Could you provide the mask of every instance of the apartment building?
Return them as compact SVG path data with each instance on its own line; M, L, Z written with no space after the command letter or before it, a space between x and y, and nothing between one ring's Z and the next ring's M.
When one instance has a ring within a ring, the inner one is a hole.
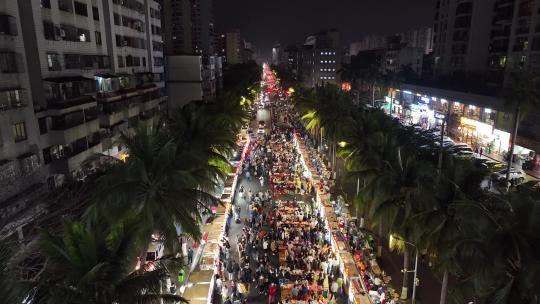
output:
M328 83L338 84L340 80L338 73L341 66L341 57L340 36L338 31L331 29L329 30L324 30L316 34L306 38L302 51L302 62L301 66L302 71L303 81L306 86L311 87Z
M237 64L242 63L242 51L244 46L242 37L239 30L236 30L225 33L225 45L227 61L230 64Z
M214 28L213 5L212 0L163 0L163 21L167 75L167 88L170 102L169 106L171 110L194 100L209 100L215 97L218 89L222 86L221 57L217 55L216 46L216 36ZM183 75L174 74L182 70L187 73Z
M540 17L538 13L540 8L540 1L526 0L497 0L475 1L439 0L437 4L435 20L434 69L435 75L448 75L459 72L481 75L486 78L488 84L497 86L503 83L508 71L526 68L536 72L540 71Z
M98 153L120 157L123 148L114 143L121 131L133 126L140 120L147 121L165 109L166 98L163 94L163 62L160 13L160 4L155 1L121 0L29 0L25 1L3 1L0 5L0 40L3 62L0 78L0 125L0 172L6 173L0 177L0 184L10 184L9 190L2 189L0 196L0 213L2 222L18 215L32 204L32 193L38 194L72 179L82 180L100 165L100 161L87 161Z

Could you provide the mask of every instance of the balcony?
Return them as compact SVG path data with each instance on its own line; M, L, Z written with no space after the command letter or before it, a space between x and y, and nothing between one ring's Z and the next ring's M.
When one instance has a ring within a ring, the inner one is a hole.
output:
M96 132L80 138L66 145L62 145L60 150L57 146L50 150L61 151L61 153L52 155L52 153L47 157L44 152L44 159L50 158L51 171L52 173L67 174L79 169L80 169L84 161L97 154L102 152L101 136L98 130Z
M67 143L73 142L79 138L84 137L99 131L100 126L97 119L90 121L84 122L81 124L72 126L68 128L59 130L60 129L52 129L49 135L52 144L63 145Z
M96 91L95 86L95 81L92 79L78 76L68 77L46 78L44 79L44 87L46 94L46 99L48 108L55 109L65 109L84 104L88 104L95 103L94 95Z

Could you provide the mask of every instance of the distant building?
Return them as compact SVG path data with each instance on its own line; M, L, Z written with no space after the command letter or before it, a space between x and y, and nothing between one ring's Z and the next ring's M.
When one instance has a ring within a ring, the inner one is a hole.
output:
M385 50L384 55L383 67L383 71L390 71L394 73L397 73L403 70L407 66L419 76L421 75L423 70L422 68L423 64L424 50L423 48L407 47L392 49Z
M337 30L332 29L330 30L324 30L314 35L307 37L302 48L302 61L301 65L303 82L306 86L311 87L328 83L338 84L340 82L338 72L341 66L341 55L340 36Z
M257 51L253 43L244 40L242 52L242 61L245 62L252 61L256 61L257 59Z
M194 100L204 101L214 98L221 84L221 57L217 56L220 49L216 50L216 35L214 31L214 24L212 0L163 0L164 11L163 12L166 60L167 64L167 89L170 95L169 104L170 111ZM183 75L177 75L180 71Z
M371 35L366 37L365 37L360 41L355 42L351 43L349 53L353 56L357 54L358 52L363 51L371 50L382 49L386 48L386 37L382 35Z
M432 27L427 27L425 28L412 30L398 34L401 36L401 40L407 47L412 48L419 48L423 49L423 54L430 54L433 50L433 38L434 33Z
M238 64L243 62L243 55L242 55L244 47L244 42L241 35L239 30L229 32L225 33L226 53L227 63L232 64Z
M415 29L400 33L396 33L391 35L370 35L365 37L361 40L350 44L349 52L352 57L360 51L375 50L379 49L396 48L388 44L395 42L397 38L399 43L404 47L419 48L423 49L424 54L428 54L432 52L433 48L433 42L434 38L433 33L433 28L429 27L425 27L427 28Z
M478 2L450 0L441 2L437 8L435 20L434 75L450 75L457 71L461 71L480 74L488 73L488 63L492 53L494 58L498 56L499 60L494 60L493 68L499 66L501 72L500 77L502 77L508 54L513 41L516 51L527 52L529 40L529 19L523 19L526 26L517 28L518 24L516 19L516 29L511 31L517 1L512 0L506 1L487 0ZM531 6L527 13L521 9L516 16L518 18L530 16L532 12ZM521 32L517 35L525 34L521 39L511 39L512 33ZM521 1L525 4L532 4L532 1ZM526 31L520 32L525 27Z

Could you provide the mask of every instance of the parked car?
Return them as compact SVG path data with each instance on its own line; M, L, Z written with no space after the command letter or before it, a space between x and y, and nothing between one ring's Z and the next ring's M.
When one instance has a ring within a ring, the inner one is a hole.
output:
M466 150L459 150L452 153L451 154L457 157L466 158L470 158L475 157L476 154L472 151Z
M464 146L459 144L450 147L449 150L450 153L453 153L461 151L468 151L473 152L473 151L470 147L466 146Z
M509 180L511 184L516 185L522 184L525 180L525 173L520 169L512 168L511 167L510 172ZM504 182L506 178L507 170L509 169L505 169L500 171L499 171L492 174L492 180L498 182Z

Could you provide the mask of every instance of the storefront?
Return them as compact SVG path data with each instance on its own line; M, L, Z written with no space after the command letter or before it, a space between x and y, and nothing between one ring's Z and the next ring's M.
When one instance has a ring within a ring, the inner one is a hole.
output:
M464 117L461 117L460 121L460 125L457 129L460 131L458 140L469 144L474 147L486 147L492 142L493 136L493 126L479 121Z
M424 103L415 104L411 104L410 121L411 124L419 125L424 129L429 129L435 126L436 122L434 114L436 113L433 110L429 108L429 99L426 97L421 97L428 101Z

